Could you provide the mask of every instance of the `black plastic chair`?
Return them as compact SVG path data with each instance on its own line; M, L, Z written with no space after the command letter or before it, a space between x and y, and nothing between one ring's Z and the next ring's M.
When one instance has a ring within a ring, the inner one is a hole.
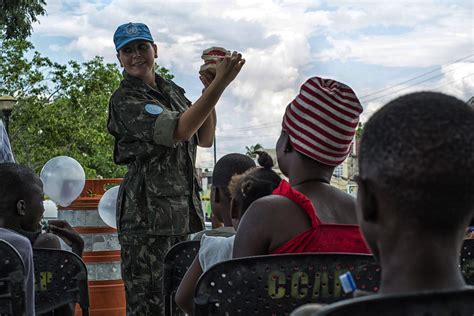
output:
M378 294L364 297L357 298L336 303L318 309L308 306L301 309L294 314L300 316L306 315L323 316L346 316L361 315L370 316L374 315L393 316L397 316L401 315L408 316L472 316L474 312L474 289L467 289L467 290L435 292L427 292L409 295L382 295ZM313 308L314 312L310 311Z
M82 310L82 315L85 316L89 315L89 300L87 272L86 266L80 257L73 253L68 251L55 249L46 249L34 248L33 252L35 272L35 309L37 314L40 314L52 311L61 306L71 303L79 303Z
M378 291L381 270L372 255L346 254L292 254L283 255L257 256L226 261L216 264L201 276L195 291L194 307L195 315L252 315L256 314L267 315L287 315L297 307L309 303L331 303L348 298L342 290L338 276L345 272L350 271L356 282L359 289L376 292Z
M0 315L26 315L25 290L25 279L26 275L23 261L17 250L8 242L0 239Z
M467 284L472 285L474 285L474 239L465 239L463 245L461 252L461 259L460 257L461 265L461 270L465 279Z
M185 241L175 245L166 253L164 261L163 289L165 306L165 316L176 315L186 315L175 303L174 298L178 287L186 272L192 263L198 253L200 246L200 241Z

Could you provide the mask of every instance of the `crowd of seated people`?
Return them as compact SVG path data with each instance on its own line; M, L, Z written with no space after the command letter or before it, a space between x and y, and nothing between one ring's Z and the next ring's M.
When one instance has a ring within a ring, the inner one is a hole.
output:
M212 210L224 227L201 233L196 238L201 240L201 248L179 287L175 301L186 312L192 315L194 290L200 276L214 264L224 260L257 255L328 252L373 254L382 267L380 294L396 294L468 289L459 267L459 255L463 239L472 235L472 222L474 215L474 110L458 99L441 93L427 92L412 93L391 101L374 114L365 125L360 143L357 200L329 184L335 168L349 155L362 108L352 89L337 81L313 77L303 84L298 95L288 106L283 117L281 134L276 146L279 167L288 180L283 180L272 170L273 162L266 152L259 152L259 167L248 157L238 154L225 155L215 166L211 196ZM0 238L10 240L19 250L26 262L31 262L31 247L59 248L58 236L64 240L80 255L84 243L68 224L62 221L50 221L50 233L40 233L39 224L44 210L42 206L43 195L41 181L30 169L14 164L0 164ZM308 305L295 311L294 316L310 315L321 307ZM32 292L27 292L27 306L30 312L35 305ZM32 279L29 275L25 282L31 285Z
M246 205L235 236L232 241L221 245L220 251L228 258L229 247L233 247L233 258L257 255L315 252L372 253L382 266L380 294L401 294L431 291L460 290L468 288L459 268L459 254L464 237L469 237L473 229L465 230L473 222L474 208L474 111L459 99L439 93L425 92L410 94L393 100L372 116L365 126L360 145L358 191L357 200L329 185L334 168L344 160L348 153L362 109L353 91L342 83L312 77L302 86L299 94L287 108L282 122L282 133L277 144L277 157L281 171L288 177L289 183L284 180L272 191ZM182 282L176 299L178 304L188 313L192 312L192 297L197 278L205 270L198 256ZM316 309L312 306L306 306L295 312L295 315L311 315ZM214 257L220 256L213 248Z

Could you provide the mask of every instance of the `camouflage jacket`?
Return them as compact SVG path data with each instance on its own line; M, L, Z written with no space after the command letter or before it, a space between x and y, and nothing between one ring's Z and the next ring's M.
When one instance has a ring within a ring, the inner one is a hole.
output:
M114 156L115 164L126 164L129 170L124 177L117 201L117 226L121 243L134 243L141 238L146 238L151 235L182 235L203 230L203 218L198 184L194 164L196 156L197 136L186 142L174 142L173 137L175 127L180 116L192 103L184 96L185 91L174 83L156 75L157 90L152 88L139 79L126 74L119 87L109 100L108 130L115 137Z

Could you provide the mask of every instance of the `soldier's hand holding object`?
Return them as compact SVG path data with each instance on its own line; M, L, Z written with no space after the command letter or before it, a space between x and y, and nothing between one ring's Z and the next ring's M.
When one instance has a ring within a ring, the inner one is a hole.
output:
M232 82L240 71L245 61L240 53L235 52L231 53L225 49L220 47L212 47L203 51L202 58L204 62L200 69L200 77L206 89L206 84L210 84L210 81L215 80L226 87Z
M226 56L222 59L218 63L216 67L216 76L214 80L218 82L222 82L225 86L229 85L236 77L245 63L245 59L243 59L241 54L234 51L231 56Z

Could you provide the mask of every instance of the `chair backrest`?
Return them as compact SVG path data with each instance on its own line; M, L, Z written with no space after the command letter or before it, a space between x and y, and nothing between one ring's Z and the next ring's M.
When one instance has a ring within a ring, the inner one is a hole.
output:
M369 255L349 254L321 254L301 254L258 256L231 260L218 263L201 276L195 291L195 315L221 315L227 312L231 315L243 315L260 314L264 315L279 314L288 314L297 307L309 303L331 303L347 298L342 289L338 276L350 270L359 289L377 292L380 279L380 268L375 262L373 256Z
M37 314L39 314L51 311L65 304L77 302L81 307L84 316L89 314L89 300L87 272L86 266L80 257L69 251L54 249L46 249L34 248L33 251L35 274L35 309Z
M25 297L26 293L25 284L25 279L26 275L23 261L17 250L9 243L4 240L0 240L0 314L4 315L25 315L26 313Z
M174 315L184 315L184 314L175 303L174 298L178 287L186 272L192 263L198 253L200 246L200 241L186 241L174 245L167 253L164 260L163 281L163 289L165 305L165 316Z
M393 316L397 315L414 316L472 316L474 312L474 289L466 289L466 290L435 292L427 292L409 295L382 295L378 294L354 299L329 305L319 309L319 311L312 313L310 308L305 309L305 314L311 315L324 316L362 315L369 316L374 315Z
M461 262L461 270L465 279L467 284L472 285L474 285L474 239L465 239L462 247L460 260Z

